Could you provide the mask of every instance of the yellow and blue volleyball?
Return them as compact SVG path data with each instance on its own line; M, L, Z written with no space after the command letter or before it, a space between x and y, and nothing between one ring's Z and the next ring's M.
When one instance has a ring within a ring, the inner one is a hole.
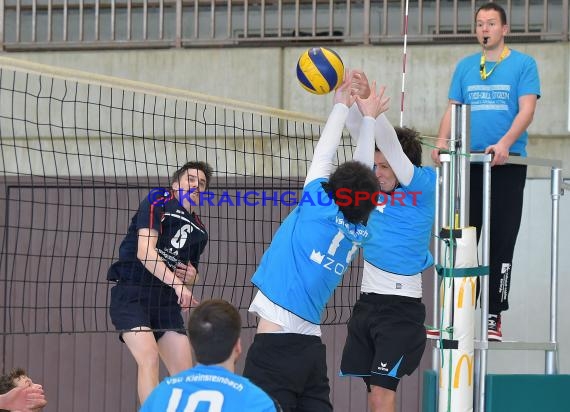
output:
M332 50L324 47L316 47L306 50L300 57L297 66L297 78L304 89L315 94L325 94L337 88L343 82L344 69L344 65L339 55Z

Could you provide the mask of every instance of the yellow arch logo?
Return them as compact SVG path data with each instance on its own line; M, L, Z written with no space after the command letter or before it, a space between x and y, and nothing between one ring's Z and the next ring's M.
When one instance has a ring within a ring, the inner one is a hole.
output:
M461 367L464 360L467 362L468 384L468 386L472 386L473 374L473 357L466 354L463 354L459 359L456 366L455 371L453 383L453 388L458 388L460 380L461 372Z
M458 309L463 307L463 302L465 291L465 287L469 281L471 288L472 307L473 306L475 306L476 296L476 282L475 277L463 277L461 283L459 290L457 305Z

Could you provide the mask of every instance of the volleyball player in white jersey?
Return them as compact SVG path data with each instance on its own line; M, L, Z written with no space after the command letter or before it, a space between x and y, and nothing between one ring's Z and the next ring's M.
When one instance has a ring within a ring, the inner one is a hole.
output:
M374 169L383 194L378 199L379 204L370 216L367 228L372 236L363 248L365 258L360 297L355 305L348 326L348 333L341 364L341 375L362 377L367 385L370 411L395 412L397 384L404 374L411 374L418 366L424 351L426 339L425 322L425 307L421 301L422 293L421 272L434 263L429 248L435 209L435 193L436 177L434 168L421 166L421 146L418 132L407 128L394 128L382 113L375 121L375 138ZM353 76L353 93L366 98L371 90L364 72L355 72ZM352 106L347 121L347 127L354 139L359 135L361 116L357 108Z
M344 83L335 91L334 105L318 143L304 184L302 201L281 224L252 279L259 290L249 309L260 317L255 339L247 354L244 374L278 401L284 411L328 412L332 410L329 395L330 389L327 374L325 345L321 341L320 320L326 304L361 245L369 236L366 223L374 205L371 200L357 201L356 194L366 193L373 198L373 194L379 190L378 183L372 171L374 118L388 108L388 99L383 98L383 93L377 94L374 85L368 99L357 99L350 94L351 73L346 73ZM350 161L341 165L333 172L333 163L349 108L356 101L363 116L360 139L353 158L361 161ZM349 198L341 202L339 189Z

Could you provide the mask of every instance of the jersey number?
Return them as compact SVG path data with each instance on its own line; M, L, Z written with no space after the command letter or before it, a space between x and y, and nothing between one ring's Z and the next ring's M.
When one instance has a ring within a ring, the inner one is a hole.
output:
M185 406L182 412L195 412L200 402L205 402L209 404L208 408L208 412L221 412L224 399L222 392L211 390L200 390L192 393L188 398ZM182 389L174 388L173 390L167 406L166 412L176 412L180 404L183 392Z
M193 231L193 227L189 224L186 224L178 230L171 240L171 242L172 246L178 249L181 249L185 244L188 238L190 233Z
M340 229L331 242L328 249L327 253L332 256L334 256L341 242L344 238L344 235ZM346 263L349 264L352 260L355 254L358 249L357 245L353 243L352 247L349 251L346 257Z

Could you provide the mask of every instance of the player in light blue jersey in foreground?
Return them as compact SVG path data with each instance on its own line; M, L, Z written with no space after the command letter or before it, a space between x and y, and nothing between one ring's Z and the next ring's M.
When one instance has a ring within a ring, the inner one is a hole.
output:
M396 390L400 379L403 375L412 373L419 365L426 344L425 307L422 301L422 272L434 263L429 249L435 210L436 173L433 167L421 167L421 146L418 132L408 128L393 128L383 113L375 119L375 142L374 163L375 173L383 193L378 200L378 205L370 216L367 228L372 238L364 244L364 267L361 286L361 295L354 307L348 326L348 334L341 362L341 375L363 377L369 393L368 397L370 412L391 412L396 410ZM368 80L363 72L358 71L353 74L352 92L363 97L370 95ZM353 138L358 136L362 117L357 108L352 106L347 121L347 127Z
M168 377L154 389L141 408L140 412L272 412L281 411L278 405L262 390L247 379L235 374L235 364L242 351L240 338L241 320L239 313L231 304L223 300L216 299L203 302L192 311L188 323L188 334L198 365L175 376Z
M249 308L260 317L256 336L247 356L244 374L277 400L285 411L328 412L332 410L329 394L330 388L327 374L326 349L321 340L320 321L326 304L361 245L370 236L366 223L375 203L371 201L380 188L372 170L374 119L388 108L388 99L383 98L383 89L378 95L374 84L368 99L358 99L350 94L351 73L347 72L343 83L335 92L333 108L315 150L303 189L303 199L313 199L314 203L304 202L296 207L282 223L265 253L251 281L260 289ZM349 108L355 101L363 116L359 143L352 160L342 164L333 173L333 161L338 147ZM360 200L366 194L369 200ZM341 190L343 195L342 202L339 195Z

